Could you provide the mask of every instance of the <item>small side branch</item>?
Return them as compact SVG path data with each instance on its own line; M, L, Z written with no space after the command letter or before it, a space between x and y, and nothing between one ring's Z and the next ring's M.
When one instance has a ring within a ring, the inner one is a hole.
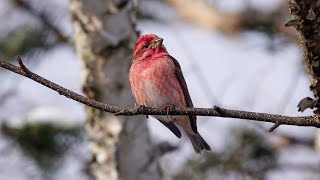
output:
M278 122L274 124L269 130L269 132L273 132L274 130L280 126L280 124Z
M225 109L220 107L215 106L214 108L180 108L174 107L169 110L169 112L164 108L135 107L120 107L102 103L89 98L87 98L50 81L32 72L24 66L22 60L18 57L17 59L19 66L14 65L1 60L0 61L0 67L1 67L18 74L28 78L41 84L57 92L61 95L63 95L69 98L91 107L99 109L106 112L112 113L116 115L130 116L137 115L188 115L207 116L211 116L227 118L233 118L250 120L274 123L275 125L273 129L280 125L308 126L320 128L320 116L312 116L294 117L263 113L253 112L234 110Z

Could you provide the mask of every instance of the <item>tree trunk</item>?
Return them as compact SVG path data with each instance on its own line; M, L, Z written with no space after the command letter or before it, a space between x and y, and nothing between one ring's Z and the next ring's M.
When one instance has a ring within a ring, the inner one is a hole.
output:
M298 32L301 45L303 52L306 69L311 83L310 90L313 92L315 99L314 107L316 108L315 113L320 115L320 99L319 101L320 93L320 70L319 72L320 66L320 36L319 32L320 24L320 17L318 16L320 12L319 6L319 1L310 0L300 1L293 0L289 0L289 10L292 15L293 19L287 24L295 27Z
M82 67L82 73L81 71L83 91L87 97L106 103L126 106L134 104L128 80L128 71L132 61L132 55L134 44L138 34L135 29L135 25L136 17L135 13L136 7L135 1L125 0L70 0L70 9L73 26L75 34L75 47L81 59ZM140 117L118 117L86 106L87 116L86 129L89 139L92 158L88 168L90 173L95 179L100 180L133 179L161 179L162 171L157 162L145 167L153 155L151 150L152 146L146 121Z
M311 84L310 89L313 93L315 99L312 101L311 107L315 108L314 114L320 115L320 66L320 35L319 31L320 27L320 4L318 0L306 0L302 1L294 0L289 0L289 10L292 15L293 19L287 24L295 27L298 32L301 46L303 51L304 60L306 68ZM320 153L320 130L318 130L315 139L315 148L319 155Z

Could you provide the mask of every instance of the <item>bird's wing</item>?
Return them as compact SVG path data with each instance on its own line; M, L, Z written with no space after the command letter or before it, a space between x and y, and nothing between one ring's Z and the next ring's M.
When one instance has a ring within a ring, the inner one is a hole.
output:
M170 57L173 62L175 66L175 74L178 81L183 91L183 92L187 106L188 107L192 108L193 106L193 104L190 95L188 91L188 88L185 80L179 63L174 57L170 56ZM192 129L195 133L197 133L196 116L192 115L189 115L191 125Z
M179 138L181 138L181 136L182 136L180 131L173 122L167 122L169 123L160 120L159 121L169 129Z

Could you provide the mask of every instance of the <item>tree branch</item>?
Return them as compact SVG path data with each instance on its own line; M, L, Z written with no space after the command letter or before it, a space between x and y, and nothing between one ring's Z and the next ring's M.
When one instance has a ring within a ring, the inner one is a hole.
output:
M6 62L0 59L0 67L1 67L18 74L24 76L45 86L57 92L61 95L63 95L69 98L91 107L99 109L106 112L112 113L116 115L132 116L135 115L188 115L209 116L213 116L227 118L234 118L243 119L266 122L275 123L276 126L281 125L308 126L320 128L320 116L312 116L294 117L263 113L234 110L225 109L216 106L213 108L180 108L174 107L168 112L163 108L135 107L120 107L102 103L89 98L87 98L63 87L48 80L32 72L24 66L22 61L19 56L17 59L19 66L14 65Z

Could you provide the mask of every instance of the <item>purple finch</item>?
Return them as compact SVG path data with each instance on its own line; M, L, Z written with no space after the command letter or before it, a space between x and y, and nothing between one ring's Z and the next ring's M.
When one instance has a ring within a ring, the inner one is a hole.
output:
M170 55L169 54L163 44L163 39L153 34L142 35L137 41L134 50L133 62L130 69L129 78L133 94L138 105L143 106L156 108L181 107L194 107L188 91L187 85L181 70L180 65L177 60ZM192 115L176 116L167 116L159 115L154 117L173 132L178 138L181 138L181 133L176 125L180 126L185 131L191 142L195 151L200 154L204 151L211 151L210 147L201 136L197 130L196 116Z

